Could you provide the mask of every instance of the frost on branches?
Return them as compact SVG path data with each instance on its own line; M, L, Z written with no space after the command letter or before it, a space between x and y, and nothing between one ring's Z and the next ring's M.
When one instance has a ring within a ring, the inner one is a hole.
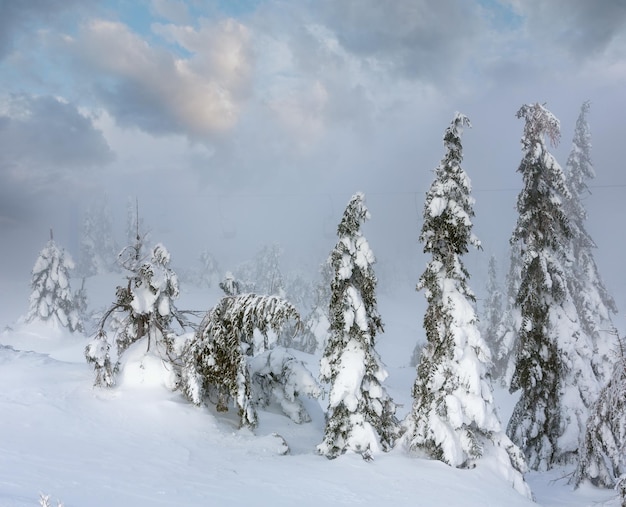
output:
M70 285L70 272L74 267L74 263L69 254L59 248L52 238L52 231L51 238L41 251L32 270L30 304L28 313L25 320L29 322L37 320L47 322L67 328L72 332L84 330Z
M468 285L469 274L463 264L462 257L470 247L480 248L480 242L472 233L473 202L470 180L461 167L462 155L461 135L463 128L470 125L468 118L458 112L443 136L447 154L435 171L435 178L427 194L424 210L424 222L420 237L425 252L432 256L416 288L425 292L428 304L424 320L427 343L421 355L413 390L414 404L405 421L406 432L403 439L411 451L424 453L455 467L473 467L482 456L493 456L499 464L499 472L521 493L530 497L530 491L522 476L526 468L522 453L504 433L497 415L488 374L491 364L489 348L480 333L474 308L475 297Z
M623 451L626 447L626 359L624 344L620 343L620 353L618 359L614 364L612 377L601 391L599 397L592 407L578 456L578 464L572 480L577 486L586 479L596 486L608 488L615 487L619 481L626 473L626 456Z
M131 345L144 340L146 351L159 357L167 362L171 362L170 355L172 351L172 334L171 327L174 320L183 328L187 323L173 303L179 294L178 280L175 273L169 268L170 254L162 244L158 244L153 248L150 260L137 265L129 277L126 287L118 286L116 292L117 300L108 310L101 319L95 339L85 348L85 355L88 362L94 365L96 377L96 385L112 385L114 381L114 372L118 369L121 356ZM111 316L115 322L115 340L118 363L114 368L110 355L110 347L104 325ZM137 245L136 252L141 249Z
M374 347L376 334L383 331L382 321L378 313L375 291L377 281L372 267L375 259L367 241L360 231L361 224L370 217L362 193L356 193L350 201L337 230L338 241L329 258L334 274L331 284L330 317L330 332L320 366L321 380L330 384L329 404L324 439L317 449L320 454L332 459L347 451L365 454L391 449L399 433L398 423L395 414L396 407L381 383L388 375Z
M523 176L523 188L518 198L517 206L519 217L511 241L520 242L522 262L516 305L520 310L521 324L515 350L515 368L511 383L511 391L522 391L514 410L506 432L522 448L532 469L545 470L556 464L574 460L590 406L599 394L599 384L591 365L594 348L590 338L582 331L569 289L573 275L571 243L572 231L564 210L564 203L570 196L562 169L546 148L544 137L548 137L555 143L559 138L559 121L540 104L524 105L516 115L526 121L522 141L524 155L518 170Z
M194 337L186 347L181 375L181 389L189 400L196 404L202 403L206 397L212 394L217 397L217 411L227 411L230 399L238 410L241 426L255 427L257 422L256 404L265 404L275 400L295 422L306 422L310 418L297 398L300 393L317 398L319 391L316 382L304 366L284 349L275 347L278 334L290 319L299 321L299 314L293 305L280 297L249 294L224 296L215 307L208 311Z
M593 256L593 250L597 247L585 227L587 216L582 199L589 191L586 181L595 177L595 173L591 160L591 136L587 116L590 106L588 101L582 104L580 115L577 120L572 149L566 163L567 181L570 198L566 200L565 206L572 231L573 276L569 277L570 285L569 289L574 301L583 332L591 338L593 345L592 365L601 385L605 384L612 374L613 352L616 347L615 337L611 332L614 326L610 316L618 312L615 302L608 292L601 278Z

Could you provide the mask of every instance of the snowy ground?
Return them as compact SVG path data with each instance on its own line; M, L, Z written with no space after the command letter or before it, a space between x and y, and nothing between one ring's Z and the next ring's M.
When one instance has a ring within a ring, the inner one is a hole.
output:
M407 456L401 448L375 457L374 462L366 462L357 455L346 455L331 461L316 455L313 448L322 440L326 400L306 401L313 422L299 426L274 410L259 412L260 425L254 433L237 429L234 414L217 414L212 407L196 407L185 401L179 393L169 391L148 375L129 375L114 390L92 388L93 373L82 357L87 337L70 335L40 326L15 326L0 333L0 425L0 507L37 506L40 492L62 500L66 507L109 507L238 505L307 506L332 505L456 506L525 506L534 504L517 493L489 468L490 462L471 470L456 470L442 463ZM417 336L421 336L422 313L416 309L420 296L409 292L400 295L380 294L379 307L387 328L377 347L391 372L387 385L403 416L410 408L410 390L416 371L407 365ZM619 506L615 493L584 486L575 492L564 477L572 470L558 469L545 474L531 473L527 477L538 504L545 506ZM180 308L206 309L214 303L215 294L185 293ZM496 391L501 418L506 419L514 402L506 392ZM301 354L315 373L319 358ZM289 454L273 433L281 434L291 448ZM110 291L97 294L106 304ZM5 308L0 325L7 325ZM187 306L201 301L201 308Z

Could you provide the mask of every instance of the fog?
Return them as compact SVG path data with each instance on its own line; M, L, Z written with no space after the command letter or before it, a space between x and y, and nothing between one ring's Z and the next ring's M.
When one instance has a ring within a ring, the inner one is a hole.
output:
M132 3L110 0L99 2L5 2L0 5L0 284L0 305L26 309L31 267L53 228L56 241L77 258L84 211L106 195L120 245L124 244L127 202L136 200L153 242L163 242L171 252L173 267L193 266L203 249L212 251L225 271L252 257L265 245L276 243L283 248L284 271L300 270L312 278L334 244L336 226L351 195L363 190L372 217L363 229L378 259L379 278L384 289L415 284L426 262L418 241L425 193L444 151L442 137L456 110L468 115L474 127L464 132L464 168L472 180L476 215L473 225L484 249L467 257L473 290L481 295L489 256L497 255L501 275L507 270L508 240L516 220L515 205L522 179L516 171L522 156L519 142L524 124L514 116L522 103L543 102L561 121L562 140L552 151L564 167L581 103L591 100L592 155L597 175L586 199L589 229L598 246L596 262L622 313L626 307L626 273L622 264L624 209L622 203L626 188L622 152L626 106L626 8L622 1L560 0L551 2L506 0L462 1L397 0L390 4L373 0L301 2L262 1L210 2L159 0Z

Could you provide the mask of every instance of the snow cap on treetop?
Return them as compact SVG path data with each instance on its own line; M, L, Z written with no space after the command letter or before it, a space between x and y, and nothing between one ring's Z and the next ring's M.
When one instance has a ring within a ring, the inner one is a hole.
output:
M526 104L521 107L516 114L516 118L525 118L525 123L524 132L521 141L525 149L531 148L535 142L539 142L543 143L543 136L547 135L552 145L556 147L560 139L560 122L553 114L542 105L537 103L533 104Z
M359 225L370 218L369 212L365 204L365 196L363 192L358 192L353 195L345 211L341 221L338 227L338 235L341 236L352 233L351 232L359 229Z

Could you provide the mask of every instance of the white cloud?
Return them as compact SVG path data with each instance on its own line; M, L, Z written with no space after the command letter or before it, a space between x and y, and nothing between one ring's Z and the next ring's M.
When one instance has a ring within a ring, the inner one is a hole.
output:
M94 20L84 27L72 44L73 51L80 57L83 65L96 71L102 78L96 89L108 108L121 124L134 125L153 133L183 133L194 139L205 139L233 128L239 117L252 67L248 50L248 33L244 26L230 19L216 24L203 23L199 31L187 26L156 25L156 34L165 35L193 54L189 57L180 57L165 49L152 46L122 23L103 20Z

